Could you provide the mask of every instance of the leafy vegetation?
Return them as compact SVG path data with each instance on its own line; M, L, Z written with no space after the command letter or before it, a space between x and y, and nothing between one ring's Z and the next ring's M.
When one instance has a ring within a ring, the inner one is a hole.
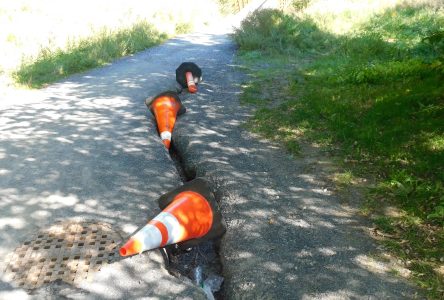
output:
M415 281L427 289L429 298L441 298L444 292L444 275L442 271L444 259L444 19L444 8L437 3L410 4L406 2L398 6L379 8L357 18L348 11L334 16L328 12L314 14L310 3L305 11L290 14L275 10L262 10L248 17L234 36L241 49L241 58L251 71L252 79L244 88L243 101L258 106L256 113L249 123L251 130L286 143L289 152L299 148L293 145L302 139L309 139L331 149L349 163L346 167L355 175L371 177L376 184L369 188L366 210L380 215L375 220L376 225L391 234L386 243L387 247L403 259L411 270ZM376 208L396 204L402 212L396 217L385 216ZM353 18L352 26L341 26L340 21L349 22ZM339 33L338 28L345 28Z

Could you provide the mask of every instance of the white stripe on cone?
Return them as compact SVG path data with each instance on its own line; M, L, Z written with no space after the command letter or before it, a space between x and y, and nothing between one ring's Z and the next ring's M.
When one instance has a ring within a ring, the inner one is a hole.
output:
M147 224L140 230L135 234L133 238L142 242L142 248L141 252L157 248L161 245L162 240L162 236L160 231L156 226L149 224Z
M145 251L155 249L160 247L163 239L161 231L154 225L150 224L147 224L134 235L133 238L142 242L142 252ZM165 225L167 229L168 233L168 239L165 245L173 244L181 241L183 234L183 229L179 222L174 215L167 212L162 212L154 218L151 222L158 221Z
M167 229L168 233L168 239L167 244L171 244L175 243L180 242L182 237L183 237L183 229L176 217L170 213L166 212L162 212L152 220L156 220L164 224Z
M187 80L187 84L188 86L195 85L195 81L196 80L192 79L188 81Z
M171 141L172 134L170 134L172 133L168 131L164 131L160 133L161 140L167 140Z

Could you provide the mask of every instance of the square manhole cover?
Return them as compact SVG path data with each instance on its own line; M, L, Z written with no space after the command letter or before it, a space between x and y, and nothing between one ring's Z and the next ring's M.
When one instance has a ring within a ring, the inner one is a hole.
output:
M105 223L79 222L63 222L54 225L39 232L14 250L6 259L5 275L18 286L27 289L33 289L54 281L59 280L75 285L86 279L91 278L94 272L99 271L102 266L110 263L118 258L117 246L121 239L120 235L113 231L110 225Z

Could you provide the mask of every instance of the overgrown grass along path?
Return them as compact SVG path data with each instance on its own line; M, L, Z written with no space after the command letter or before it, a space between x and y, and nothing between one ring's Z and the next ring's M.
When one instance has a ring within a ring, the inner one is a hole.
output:
M249 125L251 129L267 137L283 141L291 152L298 154L298 140L308 139L334 151L342 160L347 182L351 184L354 177L368 177L375 184L366 186L367 196L363 208L363 213L371 213L379 230L385 231L385 246L399 257L412 272L412 278L420 286L427 289L428 297L438 299L444 297L444 51L444 7L437 6L404 4L389 9L357 24L353 30L341 35L328 30L329 15L323 15L322 24L307 13L287 14L274 10L263 10L247 18L234 36L240 47L240 57L251 73L251 81L244 86L243 101L259 106ZM386 215L380 208L395 204L400 209L397 215Z
M69 75L108 63L117 58L128 55L160 43L168 37L213 23L218 23L221 17L218 0L193 0L192 6L187 2L178 0L160 1L131 1L121 0L109 1L103 0L89 1L85 0L73 1L18 0L14 1L1 1L0 6L0 23L2 27L0 31L0 96L13 94L16 88L24 85L33 88L38 88ZM6 93L7 88L10 92Z
M36 58L23 62L17 71L13 72L13 76L16 82L32 88L39 88L46 84L53 82L66 76L106 64L117 58L135 53L158 44L167 39L168 35L157 30L150 24L145 21L142 21L129 28L121 29L117 31L103 30L91 38L79 40L70 44L64 49L43 49Z

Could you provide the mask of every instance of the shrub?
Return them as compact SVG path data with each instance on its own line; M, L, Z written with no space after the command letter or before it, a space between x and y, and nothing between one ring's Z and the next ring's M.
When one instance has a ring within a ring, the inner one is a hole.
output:
M241 27L235 31L234 38L242 50L260 50L271 53L296 53L302 51L320 51L330 46L329 39L330 35L321 31L313 21L309 18L299 19L286 14L278 10L265 9L257 11L250 15L241 23Z

